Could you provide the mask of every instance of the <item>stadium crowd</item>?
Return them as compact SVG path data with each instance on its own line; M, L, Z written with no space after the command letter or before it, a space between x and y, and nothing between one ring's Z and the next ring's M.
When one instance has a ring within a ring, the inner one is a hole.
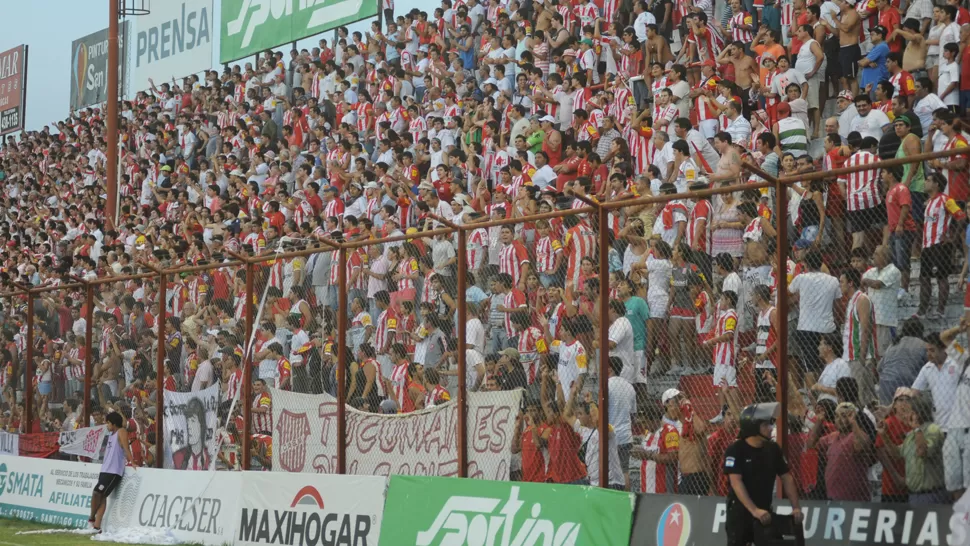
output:
M957 156L884 170L878 161L968 146L961 117L970 105L970 14L960 1L836 0L732 0L443 1L433 12L394 13L392 2L367 34L340 29L311 50L267 51L254 62L154 86L122 104L118 224L106 223L106 127L101 108L85 108L53 126L5 139L0 150L0 283L6 291L114 277L95 291L94 344L86 349L84 288L47 291L35 297L34 377L25 377L27 299L6 296L2 310L2 429L13 432L66 431L81 424L79 401L92 396L96 424L112 409L128 416L137 458L153 456L157 328L165 328L165 389L194 392L220 382L227 411L253 406L254 464L271 466L271 387L307 393L337 392L336 344L346 342L352 359L345 383L350 404L367 412L410 412L445 402L455 395L457 298L467 301L467 383L469 390L527 389L514 446L516 478L580 484L599 481L596 393L600 328L609 329L610 486L647 492L727 493L720 459L736 434L740 407L776 398L780 357L792 363L788 455L804 493L820 499L949 502L970 483L970 375L959 337L969 324L946 310L952 283L962 292L966 279L967 157ZM531 215L586 207L587 201L612 202L762 181L745 163L778 177L871 164L867 171L790 185L787 212L791 256L784 276L775 269L779 217L773 188L615 208L606 227L586 213L530 221ZM233 404L241 390L244 338L245 269L229 267L174 276L161 303L157 277L128 279L149 263L171 267L229 262L236 252L267 257L257 271L259 317L253 350L254 400ZM347 259L350 336L336 340L338 260L323 240L360 241L518 217L518 223L470 230L466 255L458 256L455 236L441 234L358 248ZM229 419L219 465L238 469L241 420ZM598 271L596 246L601 229L609 230L609 270ZM713 393L721 412L702 418L690 398ZM710 376L708 393L681 392L679 377ZM33 383L33 430L24 431L24 382ZM775 309L780 276L793 301L787 318ZM790 324L789 355L778 354L778 322ZM85 350L93 351L93 391L84 393ZM467 260L467 291L457 294L457 260ZM321 247L306 258L272 259L275 253ZM609 293L609 324L599 323L599 294ZM915 274L918 317L905 317Z

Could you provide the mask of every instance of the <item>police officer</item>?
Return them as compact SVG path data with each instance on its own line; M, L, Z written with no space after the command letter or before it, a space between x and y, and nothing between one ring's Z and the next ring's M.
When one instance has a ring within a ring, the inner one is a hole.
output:
M778 406L777 402L750 405L742 410L739 419L739 439L727 448L723 462L724 473L729 479L730 487L727 499L727 514L726 529L729 546L746 546L754 541L754 529L757 522L765 526L770 526L773 488L777 477L781 477L784 491L793 508L792 515L797 526L803 522L796 487L780 446L770 439Z

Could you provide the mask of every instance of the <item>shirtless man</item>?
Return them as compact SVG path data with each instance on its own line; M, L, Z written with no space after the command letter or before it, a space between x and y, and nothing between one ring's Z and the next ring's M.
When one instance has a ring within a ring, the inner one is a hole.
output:
M732 145L732 139L730 134L722 131L717 133L713 140L713 145L720 155L714 175L709 177L710 181L713 183L736 180L741 173L742 159L735 146Z
M856 96L859 90L856 75L858 71L858 62L862 57L860 45L860 28L862 20L852 3L845 0L834 0L840 10L840 14L837 20L836 27L832 27L827 19L823 18L821 22L829 31L839 36L840 49L839 54L839 62L841 69L840 83L843 90L849 90Z
M739 94L742 104L743 116L750 119L750 89L754 80L759 77L759 68L753 57L745 53L745 45L738 40L727 45L718 56L717 61L719 65L730 63L734 66L735 82L740 89Z
M656 24L647 24L647 37L645 45L647 53L647 61L644 66L649 67L651 63L658 62L665 66L674 59L669 43L664 37L657 32L658 28Z
M707 495L711 484L709 460L707 456L706 439L707 421L695 414L691 403L684 394L678 391L675 397L668 396L676 389L670 389L664 393L663 398L669 398L665 406L677 406L671 409L680 422L679 459L681 478L678 490L681 494L698 495Z

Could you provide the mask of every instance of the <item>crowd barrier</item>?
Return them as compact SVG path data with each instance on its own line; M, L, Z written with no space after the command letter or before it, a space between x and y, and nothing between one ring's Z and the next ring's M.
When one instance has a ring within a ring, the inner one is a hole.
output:
M638 495L595 487L395 475L391 477L251 472L239 473L211 472L203 474L144 468L128 469L121 486L111 499L103 526L112 532L125 528L164 529L180 541L207 544L257 544L387 546L478 545L503 546L667 545L684 546L708 544L724 535L727 515L725 498L672 495ZM967 546L970 542L966 497L953 506L818 502L803 502L805 544L812 546L863 546L889 544L907 546ZM85 527L90 510L91 494L101 468L95 464L0 456L0 516L72 528ZM776 507L779 515L791 512L785 502Z
M379 545L386 481L383 477L306 474L292 475L252 472L243 473L213 472L204 474L145 468L128 469L119 489L111 496L103 527L111 533L123 528L165 529L179 541L211 545L234 544L346 545L373 546ZM90 511L91 494L100 472L101 465L20 457L0 456L0 516L34 521L57 526L80 528L86 526Z

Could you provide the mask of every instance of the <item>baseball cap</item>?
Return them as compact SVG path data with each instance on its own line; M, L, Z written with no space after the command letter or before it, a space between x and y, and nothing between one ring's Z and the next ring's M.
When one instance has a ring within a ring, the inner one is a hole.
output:
M887 28L881 25L877 25L870 30L870 33L874 32L878 32L880 34L885 37L888 33Z
M672 399L674 399L682 394L682 392L675 388L668 388L662 395L661 401L664 405Z
M516 360L520 359L520 354L516 349L512 348L506 348L499 352L499 354L507 357L511 359L516 359Z
M567 56L571 56L575 57L576 55L576 51L572 49L568 49L564 51L562 55L563 57Z
M552 116L548 114L538 119L540 122L544 122L555 123L558 121Z
M776 110L779 115L786 115L786 116L791 114L791 109L788 103L783 102L778 104Z
M854 97L851 91L845 90L844 90L839 93L837 98L846 100L850 101L850 102L854 100Z

